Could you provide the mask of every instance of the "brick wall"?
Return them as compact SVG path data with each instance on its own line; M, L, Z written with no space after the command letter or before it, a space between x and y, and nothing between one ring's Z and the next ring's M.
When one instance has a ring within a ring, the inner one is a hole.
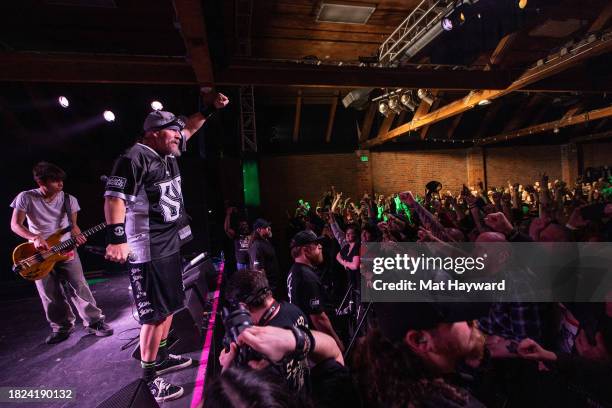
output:
M371 160L367 162L362 162L357 154L353 153L341 154L295 155L288 156L262 157L259 162L262 208L262 215L273 223L273 232L277 237L279 243L289 242L284 235L287 224L286 211L295 211L297 200L302 199L309 201L313 207L323 194L332 184L340 191L354 199L372 188L371 172L370 168Z
M584 168L591 167L596 167L604 165L612 165L612 141L607 143L590 143L581 145L583 161Z
M539 179L541 173L545 172L551 180L561 178L561 146L516 146L514 147L494 147L485 149L485 160L487 183L488 186L497 186L506 185L508 180L521 183L532 183Z
M466 182L467 178L466 149L454 150L421 151L415 152L375 152L371 154L373 188L376 193L389 194L407 190L423 193L425 186L429 181L436 180L442 182L444 190L448 189L455 191L461 188L462 184Z

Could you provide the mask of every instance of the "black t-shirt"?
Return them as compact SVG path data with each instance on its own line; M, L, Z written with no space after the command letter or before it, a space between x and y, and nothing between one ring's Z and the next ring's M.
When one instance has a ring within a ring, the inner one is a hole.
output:
M277 314L264 325L283 328L303 326L308 327L308 323L307 318L299 308L287 302L280 302L280 308ZM283 367L282 374L287 384L296 390L305 390L310 388L308 374L308 364L306 359L300 361L292 359L285 362Z
M277 287L279 278L279 266L274 248L268 240L264 239L255 239L252 243L248 251L250 262L250 266L255 269L264 269L269 283L273 289Z
M287 284L290 302L300 308L306 315L319 314L323 313L322 302L322 286L319 278L315 270L311 266L295 262L291 268L288 275Z
M176 253L180 248L180 236L186 233L183 221L184 207L181 189L181 178L176 157L169 155L162 157L150 147L138 142L117 159L110 176L107 178L105 195L123 199L126 204L126 233L131 251L137 259L137 263L163 258Z
M234 239L234 245L236 261L238 263L245 264L249 264L249 235L240 235Z

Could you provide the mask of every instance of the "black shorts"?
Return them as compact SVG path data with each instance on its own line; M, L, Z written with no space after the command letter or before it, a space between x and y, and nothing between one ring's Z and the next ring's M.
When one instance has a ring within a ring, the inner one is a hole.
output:
M138 313L140 324L152 324L160 321L176 312L184 306L185 295L182 277L182 264L180 254L177 253L168 257L139 264L129 264L128 270L132 289L132 293Z

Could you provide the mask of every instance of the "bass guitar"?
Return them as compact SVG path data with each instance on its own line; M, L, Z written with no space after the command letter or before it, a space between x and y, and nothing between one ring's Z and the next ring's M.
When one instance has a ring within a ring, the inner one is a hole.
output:
M70 231L71 227L67 227L57 231L47 238L46 241L50 248L47 250L37 250L32 242L22 243L15 248L12 255L13 263L13 271L28 280L32 281L41 279L48 275L57 262L68 260L71 257L66 253L76 246L77 241L74 237L64 241L60 241L62 236ZM88 237L106 228L106 223L101 223L81 233L84 237Z

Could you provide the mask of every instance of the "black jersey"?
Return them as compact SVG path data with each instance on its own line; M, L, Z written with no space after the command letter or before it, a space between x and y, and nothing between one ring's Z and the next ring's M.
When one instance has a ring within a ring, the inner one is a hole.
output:
M107 179L105 196L119 197L126 202L126 232L131 252L136 258L136 263L159 259L177 253L180 248L180 236L189 233L181 222L184 211L184 206L181 191L181 178L176 157L169 155L163 157L151 148L138 142L117 159L111 174Z
M289 272L287 282L289 298L290 302L295 305L301 310L308 315L317 315L323 313L322 302L322 285L315 269L308 265L306 265L295 261Z

